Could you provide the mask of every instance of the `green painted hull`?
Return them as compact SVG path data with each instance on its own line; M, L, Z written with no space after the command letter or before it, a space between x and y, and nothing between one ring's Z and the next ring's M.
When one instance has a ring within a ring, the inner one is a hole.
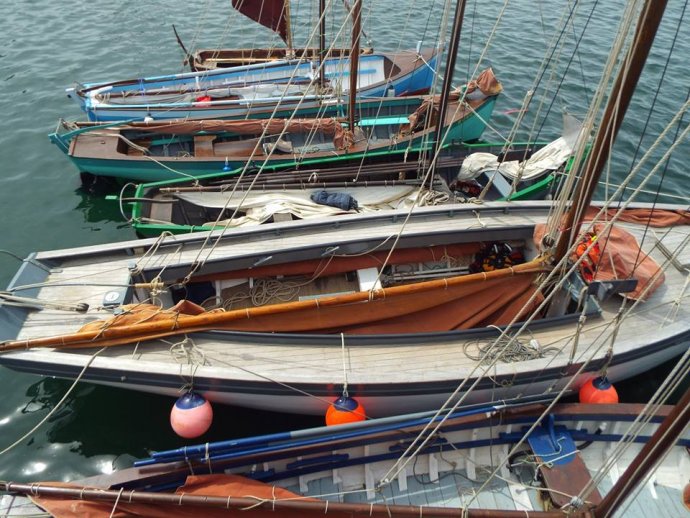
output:
M170 224L154 223L145 223L141 221L141 203L133 203L132 219L133 219L132 225L138 236L143 238L160 236L164 232L168 232L176 235L213 230L212 226L202 226ZM554 189L556 178L554 175L548 175L547 177L531 186L516 191L513 195L500 199L500 201L541 200ZM142 197L147 184L141 184L135 197ZM220 228L225 228L223 224Z
M179 158L175 157L157 158L158 162L150 158L120 160L114 159L77 158L69 156L81 173L147 182L153 182L180 179L188 179L215 173L226 173L244 167L245 160L229 161L216 157L212 160L185 157ZM477 115L471 113L464 119L452 125L444 142L448 145L479 140L495 107L496 97L491 97L477 109ZM300 164L317 166L331 164L361 158L365 156L387 154L392 160L412 151L420 151L431 147L430 141L419 137L411 141L403 141L392 147L367 152L341 153L332 157L300 160ZM270 160L272 166L287 166L294 163L294 156L287 156L283 159Z
M132 225L139 237L157 237L164 232L175 234L184 234L212 230L211 226L191 225L185 225L170 223L161 223L147 222L143 215L144 207L141 201L130 202ZM537 181L528 185L524 185L511 195L500 198L496 201L514 201L541 200L556 191L562 175L552 173ZM188 178L183 180L163 181L142 184L138 185L133 196L136 199L145 199L151 189L166 187L171 188L177 185L183 186L189 183ZM501 143L482 143L465 145L472 152L484 151L496 146L501 147ZM203 183L228 179L229 173L216 173L198 178ZM280 168L270 168L265 172L269 174ZM566 169L566 174L570 169L570 163Z

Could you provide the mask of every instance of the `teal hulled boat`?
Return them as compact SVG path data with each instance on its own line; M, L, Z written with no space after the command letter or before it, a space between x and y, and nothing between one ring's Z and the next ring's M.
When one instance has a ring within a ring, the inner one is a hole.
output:
M295 163L315 164L360 158L370 153L384 152L394 156L432 148L438 118L437 99L420 96L357 100L354 112L356 122L353 131L350 124L344 124L344 106L339 103L326 103L316 110L299 111L289 118L280 118L237 120L183 120L123 123L114 125L102 125L90 123L62 123L73 131L52 134L51 138L70 158L82 173L147 181L156 181L193 177L240 168L249 162L270 166ZM474 91L470 88L462 101L457 93L446 109L444 146L474 141L480 138L491 115L501 86L489 68L477 80L478 87Z

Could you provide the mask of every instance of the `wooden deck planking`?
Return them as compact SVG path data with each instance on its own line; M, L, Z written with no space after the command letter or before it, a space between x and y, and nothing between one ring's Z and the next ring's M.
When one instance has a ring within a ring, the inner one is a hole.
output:
M275 346L226 343L216 344L206 339L194 339L200 349L206 352L212 366L227 370L227 375L244 379L257 378L234 368L227 368L228 363L238 365L260 374L285 381L324 380L340 380L342 376L342 355L340 347ZM463 343L451 341L423 347L421 355L419 346L391 346L348 347L345 339L348 358L348 377L351 382L364 381L373 368L382 376L381 381L423 381L437 379L458 379L476 363L464 354ZM92 265L84 259L69 259L48 277L54 283L80 279L95 283L126 282L129 278L128 267L136 257L120 255L111 260L102 259ZM293 238L293 229L264 242L253 233L243 234L218 247L212 256L240 253L271 252L290 249L318 241L323 237L332 238L332 230L329 226L299 238ZM20 336L26 338L74 332L89 320L109 316L108 312L91 310L86 316L52 310L31 313ZM621 327L616 350L626 347L626 343L637 343L639 334L652 326L659 327L668 308L654 308L661 295L655 295L649 303L639 306L634 318ZM53 287L42 288L39 297L74 302L87 302L95 307L101 304L103 295L111 288L93 290L88 287ZM587 357L595 347L602 356L606 350L604 340L597 338L607 319L589 318L580 340L578 357ZM386 236L401 225L388 222L380 226L356 225L337 232L342 241L367 236ZM572 325L533 332L541 346L564 346L573 330ZM166 265L171 260L193 261L198 255L197 250L175 247L160 252L149 264ZM140 348L140 362L173 363L167 345ZM530 224L542 218L527 214L492 214L491 227L501 224ZM667 284L663 290L666 297L677 296L685 277L674 268L667 273ZM438 218L427 216L410 222L405 234L416 233L438 228ZM534 361L533 365L562 365L570 351L570 343L561 354ZM460 230L478 224L473 216L464 215L447 220ZM616 300L603 305L605 317L614 315L620 303ZM516 366L500 363L492 372L513 374ZM690 311L683 306L674 320L677 325L690 317ZM108 357L131 357L131 350L108 351ZM660 333L671 333L676 326L660 327ZM651 253L659 261L664 261L659 250ZM628 225L639 238L642 232L633 225ZM680 233L673 232L674 239L680 239ZM489 222L489 217L482 216L484 223ZM588 347L588 341L595 341L595 345ZM651 240L646 240L644 246L651 245Z

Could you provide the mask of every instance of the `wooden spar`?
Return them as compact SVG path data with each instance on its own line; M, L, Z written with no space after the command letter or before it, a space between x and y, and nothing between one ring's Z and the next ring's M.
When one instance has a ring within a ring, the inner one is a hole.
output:
M189 65L192 72L194 72L193 57L186 48L181 39L177 31L174 23L173 22L172 27L177 42L183 51L185 55L184 62L185 65Z
M326 29L325 10L325 0L319 0L319 71L319 83L320 91L324 93L325 83L325 64L326 52L325 33Z
M293 42L291 24L290 0L285 0L284 3L285 16L286 30L286 36L287 40L286 42L288 49L288 55L293 54Z
M295 311L393 298L397 296L421 293L484 281L506 278L521 273L532 273L545 270L541 259L535 260L508 268L411 284L335 296L228 311L204 313L197 315L187 315L179 314L168 319L121 326L113 325L112 321L103 321L103 328L92 331L83 331L60 336L21 340L7 341L0 343L0 352L28 349L34 347L64 347L83 348L126 344L135 341L149 340L178 334L207 331L234 321L269 315L289 313Z
M568 213L557 243L554 261L558 262L565 256L572 243L571 239L579 234L585 211L590 204L604 166L609 156L608 151L613 144L626 112L650 50L667 4L667 0L647 0L640 14L633 41L619 73L606 106L602 120L576 191L573 204Z
M432 164L436 164L433 160L441 146L441 142L450 91L452 83L458 50L460 37L466 2L465 0L458 0L455 13L451 39L448 51L448 55L442 91L440 98L438 120L435 130L434 139L431 149L431 156Z
M31 484L21 484L6 482L0 484L0 489L7 492L42 497L67 498L112 503L118 501L125 507L126 503L149 504L166 504L178 508L182 506L208 508L237 509L252 517L252 509L267 512L276 512L276 516L289 511L306 515L328 516L328 512L342 515L388 517L392 516L409 517L442 518L464 516L470 518L562 518L564 514L561 510L553 511L524 511L465 509L419 506L360 503L342 503L313 499L288 499L290 500L208 496L198 495L162 493L128 490L109 490L75 486L69 487L54 486L49 483Z
M640 483L674 444L690 421L690 386L681 399L673 408L625 471L606 495L602 501L593 511L594 518L607 518L614 515L617 509L631 493L634 488Z
M357 91L357 83L360 39L361 33L361 0L355 0L351 11L353 27L352 32L352 46L350 54L350 77L349 100L348 118L349 126L349 130L354 133L355 123L355 111Z

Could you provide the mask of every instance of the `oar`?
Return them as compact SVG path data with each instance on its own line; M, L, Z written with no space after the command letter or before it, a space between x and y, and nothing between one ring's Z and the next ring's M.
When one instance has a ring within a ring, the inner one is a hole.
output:
M213 459L217 455L231 455L235 458L257 452L267 453L276 449L299 446L327 441L333 441L414 427L428 424L431 417L440 422L447 412L437 415L436 410L418 413L375 419L342 425L336 428L326 426L289 432L284 432L182 447L177 449L152 453L152 458L136 461L133 465L138 467L156 463L195 460ZM464 406L451 413L447 418L452 419L485 413L489 415L499 411L521 408L531 405L546 403L552 400L556 396L540 394L538 395L497 401L490 404L477 404Z

